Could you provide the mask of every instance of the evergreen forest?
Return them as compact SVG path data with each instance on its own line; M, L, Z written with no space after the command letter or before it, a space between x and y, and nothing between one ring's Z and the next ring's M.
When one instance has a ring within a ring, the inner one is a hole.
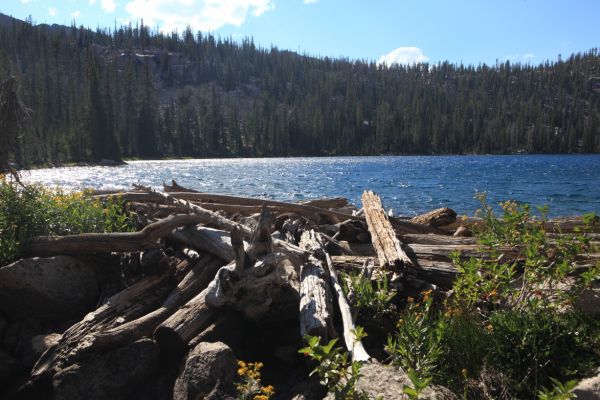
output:
M386 67L373 62L302 55L289 51L256 46L251 38L239 41L190 30L163 34L142 24L92 30L83 27L37 24L0 15L0 83L14 75L19 85L18 96L30 110L29 121L11 150L11 158L20 165L95 162L105 159L183 157L372 155L389 154L585 153L600 152L600 55L597 48L538 65L498 62L493 66L444 63Z

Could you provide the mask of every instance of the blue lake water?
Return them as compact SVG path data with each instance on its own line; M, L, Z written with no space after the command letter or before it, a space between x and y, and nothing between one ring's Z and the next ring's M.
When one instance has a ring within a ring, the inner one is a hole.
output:
M358 206L363 189L372 189L380 195L386 208L392 208L395 215L412 215L442 206L451 207L461 214L472 215L479 205L473 196L478 192L487 192L491 204L510 199L535 205L549 205L551 216L563 216L594 212L600 214L600 155L520 155L490 156L398 156L356 157L182 160L156 161L135 161L119 167L72 167L23 171L23 179L28 182L37 182L73 189L88 187L100 189L129 188L133 182L162 189L162 182L174 179L181 185L202 191L292 201L323 197L345 196Z

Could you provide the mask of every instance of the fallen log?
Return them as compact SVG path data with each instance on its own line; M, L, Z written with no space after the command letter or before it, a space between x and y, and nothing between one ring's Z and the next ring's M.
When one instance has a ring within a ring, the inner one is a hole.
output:
M279 289L292 287L297 280L293 266L284 253L270 253L273 249L269 230L271 223L265 208L252 235L248 251L244 253L244 260L233 261L221 268L208 287L181 307L155 329L154 338L164 352L180 355L184 352L190 340L209 326L215 315L216 310L227 305L243 313L247 318L258 319L266 312L277 297ZM236 227L232 241L237 249L231 252L239 254L240 239ZM240 268L247 265L245 257L249 257L249 268Z
M321 337L325 342L336 336L333 326L333 308L329 286L326 277L324 262L316 256L323 255L325 250L314 230L303 232L301 239L300 246L306 250L312 253L307 262L301 266L300 277L300 330L302 336L308 335Z
M324 255L326 262L331 284L337 296L338 304L342 318L343 330L343 337L347 348L351 355L353 361L368 361L370 357L364 348L361 341L357 338L351 310L340 283L338 274L330 255L324 251Z
M63 368L90 354L96 347L96 334L115 327L127 321L136 319L155 309L169 292L175 284L171 274L167 273L159 276L150 276L127 288L112 297L102 306L96 310L87 314L83 319L66 330L57 344L50 348L42 355L33 368L28 385L34 385L39 381L45 381L44 377L52 375Z
M114 346L124 344L152 334L157 326L198 293L206 288L216 274L219 268L223 266L223 261L217 258L208 256L210 257L203 257L185 276L171 292L160 307L153 311L137 319L130 321L111 329L100 332L96 335L98 343L105 346L109 345Z
M249 237L252 232L247 226L239 225L232 221L214 212L203 208L183 199L174 197L171 195L165 193L155 192L150 192L150 193L158 196L168 203L176 206L185 211L193 213L203 218L202 222L230 231L237 225L238 225L240 230L245 237Z
M443 207L431 211L414 217L410 219L410 222L427 226L432 227L439 227L449 225L455 222L457 215L455 211L447 207Z
M20 250L21 254L26 257L39 256L72 255L118 252L129 252L150 249L159 247L157 241L179 226L198 224L204 221L204 217L195 215L177 214L146 226L141 231L128 233L91 233L67 236L36 237L23 241Z
M339 197L337 198L314 199L297 202L299 204L304 205L308 205L321 208L340 208L348 206L348 200L345 198ZM198 193L202 193L199 191L187 188L181 186L174 180L172 180L172 184L168 185L163 182L164 191L170 193L176 192Z
M365 191L362 196L362 200L365 216L373 245L376 251L379 261L379 265L385 268L400 268L414 266L412 261L402 248L401 244L396 235L381 204L381 199L371 191Z
M201 226L192 226L174 230L169 236L169 238L193 248L196 250L208 252L228 262L234 259L229 233L225 231Z
M423 259L417 261L417 267L413 271L415 277L419 279L436 285L445 289L450 289L459 273L453 263L448 261L434 261ZM336 268L346 272L360 273L363 269L366 262L374 259L368 256L358 256L340 255L338 256L331 256L333 264ZM378 262L376 262L374 267L379 267Z

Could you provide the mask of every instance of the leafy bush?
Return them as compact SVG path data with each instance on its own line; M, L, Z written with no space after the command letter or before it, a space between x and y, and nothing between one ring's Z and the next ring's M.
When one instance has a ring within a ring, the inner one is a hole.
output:
M68 193L60 191L53 191L38 185L30 185L22 186L2 180L0 184L0 265L4 265L15 260L18 256L19 243L25 239L36 236L49 235L66 235L90 232L111 232L130 231L134 230L135 225L133 220L120 201L110 200L103 203L92 199L89 193L82 192Z
M386 274L382 274L382 278L374 282L366 275L362 273L343 273L343 278L342 280L344 292L348 295L352 308L375 319L389 313L393 306L392 301L396 295L396 291L389 287L389 281Z
M498 398L533 398L543 393L546 398L568 398L569 385L557 386L561 382L584 376L597 367L600 353L600 321L579 314L572 305L577 296L599 276L600 265L593 266L583 272L576 265L578 256L592 250L587 233L597 217L591 214L584 216L582 225L569 235L547 235L546 208L539 208L535 219L529 206L510 202L502 203L503 215L497 219L483 196L479 196L483 206L479 214L484 218L477 231L480 255L466 260L456 253L452 258L460 273L449 298L442 304L433 304L427 293L418 302L409 302L387 347L392 361L407 371L412 370L421 378L433 377L433 381L462 392L465 398L471 390L480 390L484 374ZM543 389L555 385L552 390Z
M407 371L414 370L420 377L431 377L438 366L438 362L442 354L441 339L439 334L437 313L432 308L433 301L426 291L423 302L415 302L410 298L407 308L401 316L395 333L389 337L386 350L390 355L392 362Z
M309 357L317 363L315 368L310 375L317 374L322 385L327 387L329 392L333 393L335 400L367 400L370 398L365 393L356 390L356 385L360 376L361 363L356 361L349 362L349 353L345 351L340 347L334 347L338 339L333 339L326 344L322 345L319 337L306 335L305 339L307 346L299 350L299 353L303 354ZM360 332L364 337L364 332Z

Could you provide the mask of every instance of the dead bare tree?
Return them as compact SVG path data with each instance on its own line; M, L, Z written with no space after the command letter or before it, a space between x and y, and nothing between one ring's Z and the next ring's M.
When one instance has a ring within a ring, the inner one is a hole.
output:
M15 76L11 76L0 83L0 173L12 175L17 182L20 182L18 171L10 163L11 152L16 150L18 140L24 131L27 124L31 122L31 110L26 107L21 101L18 96L18 86Z

